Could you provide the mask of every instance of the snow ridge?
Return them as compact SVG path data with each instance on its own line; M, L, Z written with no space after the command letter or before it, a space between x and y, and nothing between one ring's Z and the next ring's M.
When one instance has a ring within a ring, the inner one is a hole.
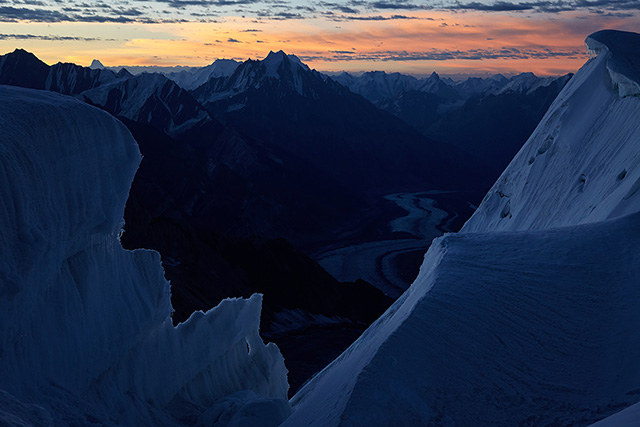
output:
M608 58L607 61L607 69L611 78L614 89L618 91L619 95L623 97L640 95L640 53L637 48L640 43L640 35L635 33L610 30L603 30L590 35L586 40L589 50L597 54L606 54Z
M640 321L640 197L637 193L640 188L640 97L622 94L609 74L611 69L629 79L635 73L616 64L637 64L634 58L640 51L635 33L609 33L604 37L596 33L588 45L599 52L566 85L532 136L494 186L461 233L436 238L428 250L418 278L393 306L335 361L304 385L292 400L294 411L283 426L438 425L589 425L640 401L640 337L636 328ZM607 426L636 415L638 406L609 419Z
M463 228L464 232L496 230L517 230L540 229L600 221L640 211L640 153L637 148L637 142L640 138L640 97L621 94L611 76L611 67L622 60L612 60L613 52L621 52L614 44L613 50L595 39L601 37L597 34L587 39L590 47L598 52L597 57L590 59L563 89L529 139L486 196L481 206ZM622 58L635 58L630 53Z

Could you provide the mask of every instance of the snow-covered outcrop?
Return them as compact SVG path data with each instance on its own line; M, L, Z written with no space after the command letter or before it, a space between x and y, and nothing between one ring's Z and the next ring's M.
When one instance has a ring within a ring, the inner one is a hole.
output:
M158 254L147 250L125 251L117 240L130 184L141 158L136 144L125 127L106 113L63 95L0 85L0 172L0 225L0 422L28 422L37 424L178 425L217 420L233 423L261 416L274 426L288 415L286 372L281 354L273 344L264 345L258 334L261 298L225 300L207 313L198 312L178 327L172 327L169 283L164 279Z
M210 79L230 76L241 63L231 59L218 59L211 64L205 67L188 69L175 72L163 73L166 77L176 82L181 87L186 90L192 90L205 83Z
M640 203L636 198L637 160L640 153L638 123L640 98L621 95L611 83L607 63L622 60L611 52L627 52L622 56L631 64L640 50L635 33L592 34L587 43L597 40L607 47L581 69L563 91L533 135L460 234L449 234L433 241L415 283L347 351L305 385L293 398L294 412L283 426L440 425L589 425L640 401L640 310ZM610 420L626 418L629 413L622 413Z
M177 135L195 126L213 121L204 108L185 90L180 87L174 82L157 73L144 73L129 78L117 80L83 92L78 96L90 103L101 106L117 117L124 117L142 123L148 124L172 136Z
M88 68L69 63L57 63L49 68L49 72L45 84L45 89L56 92L66 94L78 94L82 92L116 80L120 77L110 70L95 68Z
M599 221L620 216L640 210L640 152L637 145L640 140L640 97L628 95L628 89L620 93L621 81L636 81L636 70L640 68L640 52L637 34L603 31L587 37L587 45L599 54L587 62L562 91L527 142L488 193L479 209L463 228L465 232L493 230L517 230L540 229ZM611 69L617 70L614 79ZM632 68L627 64L635 64L636 68Z
M383 71L371 71L363 74L357 77L345 72L341 74L330 77L335 81L349 88L352 92L357 93L369 100L375 103L385 98L391 98L404 91L415 90L419 87L421 82L415 77L398 73L387 73Z
M252 89L257 89L270 84L280 84L294 90L300 95L307 95L313 91L313 85L320 81L324 81L322 75L314 70L313 71L295 55L289 55L282 51L275 52L271 51L263 60L248 60L235 67L232 74L224 74L220 76L213 75L210 79L191 92L203 105L232 97ZM239 104L236 109L242 109L245 105Z

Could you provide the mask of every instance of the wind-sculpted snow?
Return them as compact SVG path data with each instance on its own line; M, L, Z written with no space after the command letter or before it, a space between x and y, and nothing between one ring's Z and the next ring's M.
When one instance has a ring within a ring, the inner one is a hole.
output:
M198 312L178 327L172 327L169 285L164 278L157 252L144 250L126 251L120 246L118 235L131 181L141 158L136 144L125 127L106 113L68 97L46 92L0 86L0 173L0 225L0 405L0 421L42 424L169 425L191 424L212 418L236 423L263 413L267 423L278 424L288 413L286 372L281 354L273 344L264 345L258 334L261 298L258 294L247 300L226 300L205 314ZM233 405L227 399L234 394Z
M607 67L613 84L621 96L640 95L640 51L637 46L640 46L640 34L609 30L604 30L595 33L589 36L586 41L590 50L597 54L605 53L608 53Z
M293 399L294 413L283 425L288 426L458 425L466 426L549 425L586 425L640 400L640 335L636 334L640 318L640 258L640 213L615 220L560 229L530 232L450 234L435 240L428 252L420 274L410 289L335 362L308 383Z
M640 49L636 34L596 34L588 39L590 47L598 52L566 86L532 136L501 177L459 235L448 234L433 241L415 283L348 350L304 386L293 398L294 412L283 426L402 426L425 425L452 426L587 425L606 418L605 426L627 421L637 414L637 407L612 415L640 401L640 286L640 145L640 98L621 92L610 72L611 63L634 57Z
M638 146L640 139L640 97L621 94L610 72L612 64L635 64L634 73L626 71L632 77L640 67L640 51L637 34L617 32L598 32L586 39L589 45L599 55L587 62L562 91L527 142L488 193L479 209L463 228L464 232L495 230L512 230L541 229L604 220L640 210L640 150ZM623 80L619 71L618 82Z

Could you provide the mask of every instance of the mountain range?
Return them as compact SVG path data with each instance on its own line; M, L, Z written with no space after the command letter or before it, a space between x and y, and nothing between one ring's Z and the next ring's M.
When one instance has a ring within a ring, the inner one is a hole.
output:
M446 142L478 158L494 180L498 176L524 143L558 94L573 75L541 78L531 73L523 73L507 78L499 74L484 79L473 77L457 82L447 78L441 78L434 72L430 77L421 79L397 73L368 72L356 77L345 73L332 78L369 100L380 108L397 116L432 140Z
M280 343L286 356L290 350L282 340L294 331L312 330L320 316L337 319L342 328L348 323L356 336L392 302L365 281L341 284L295 247L310 250L346 238L370 239L379 232L378 217L388 214L383 196L392 192L429 189L485 189L491 181L491 172L479 160L452 145L430 140L400 118L381 109L347 87L311 69L294 56L272 51L264 60L239 62L219 60L207 67L160 73L131 73L125 69L111 70L96 61L88 68L62 63L49 66L28 52L19 49L0 58L0 83L70 94L119 118L132 132L144 157L133 184L125 213L126 226L122 241L126 248L153 248L163 254L164 269L172 284L173 322L183 322L194 310L207 310L229 296L250 297L253 292L264 292L262 331ZM377 86L394 87L389 80L459 104L464 92L452 89L452 82L433 75L423 83L412 77L371 73ZM313 367L291 372L289 381L295 388L349 344L343 341L338 348L327 348ZM288 331L274 326L283 315L296 312L297 325ZM317 328L334 328L334 323L319 322ZM537 79L528 79L530 85L541 85ZM355 301L369 301L363 307Z
M640 381L639 305L640 201L640 34L609 30L595 33L585 39L592 57L562 88L531 136L495 182L461 231L436 238L428 249L416 281L386 310L389 300L366 282L338 283L290 242L247 233L237 216L254 211L249 230L277 233L280 217L308 212L317 195L353 203L335 208L371 220L374 199L390 189L448 184L453 188L480 185L485 173L464 170L475 159L456 148L428 139L395 116L378 108L375 117L400 133L401 153L390 152L385 138L373 139L372 150L389 174L409 155L432 154L428 160L455 168L438 177L410 169L399 175L341 182L347 171L340 157L332 170L318 139L303 140L303 124L314 125L306 114L286 107L291 103L301 108L313 99L325 106L376 108L362 97L305 67L301 62L278 51L263 61L248 61L188 92L164 76L57 64L50 67L23 50L0 57L0 127L2 134L0 197L0 423L12 425L263 425L268 426L409 425L620 425L637 422ZM318 352L325 358L344 340L377 317L361 336L287 400L287 369L295 365L298 384L325 363L312 360ZM366 151L365 138L354 137L335 149L353 162ZM373 125L357 111L346 117L344 135L354 135L356 125ZM282 343L288 353L262 341L260 327ZM291 114L294 129L283 134L280 114ZM266 293L245 298L224 298L226 292ZM356 164L350 171L369 176L368 164ZM158 252L139 248L146 243L162 251L163 272ZM554 82L523 91L532 96ZM308 240L320 239L298 222ZM327 228L349 224L327 220ZM512 88L486 97L514 94ZM271 128L261 113L275 120Z

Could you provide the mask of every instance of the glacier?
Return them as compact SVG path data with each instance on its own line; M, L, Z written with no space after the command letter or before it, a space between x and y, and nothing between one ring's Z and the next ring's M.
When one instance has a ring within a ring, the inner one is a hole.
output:
M105 112L69 97L49 92L0 85L0 174L0 225L0 423L47 425L211 425L245 425L258 417L267 425L278 425L291 411L286 399L288 386L283 358L274 344L264 344L258 333L261 304L260 294L247 299L227 299L206 313L197 312L176 328L171 323L170 284L165 280L158 253L148 250L125 251L119 243L124 208L130 185L141 159L137 144L125 126Z
M337 359L303 386L291 400L294 411L282 426L472 425L477 426L543 425L587 425L604 419L600 425L616 425L634 420L640 400L640 286L640 168L640 97L629 91L640 69L638 34L604 30L587 37L587 46L595 53L563 90L516 158L509 165L460 234L447 234L432 241L416 281L373 325Z

